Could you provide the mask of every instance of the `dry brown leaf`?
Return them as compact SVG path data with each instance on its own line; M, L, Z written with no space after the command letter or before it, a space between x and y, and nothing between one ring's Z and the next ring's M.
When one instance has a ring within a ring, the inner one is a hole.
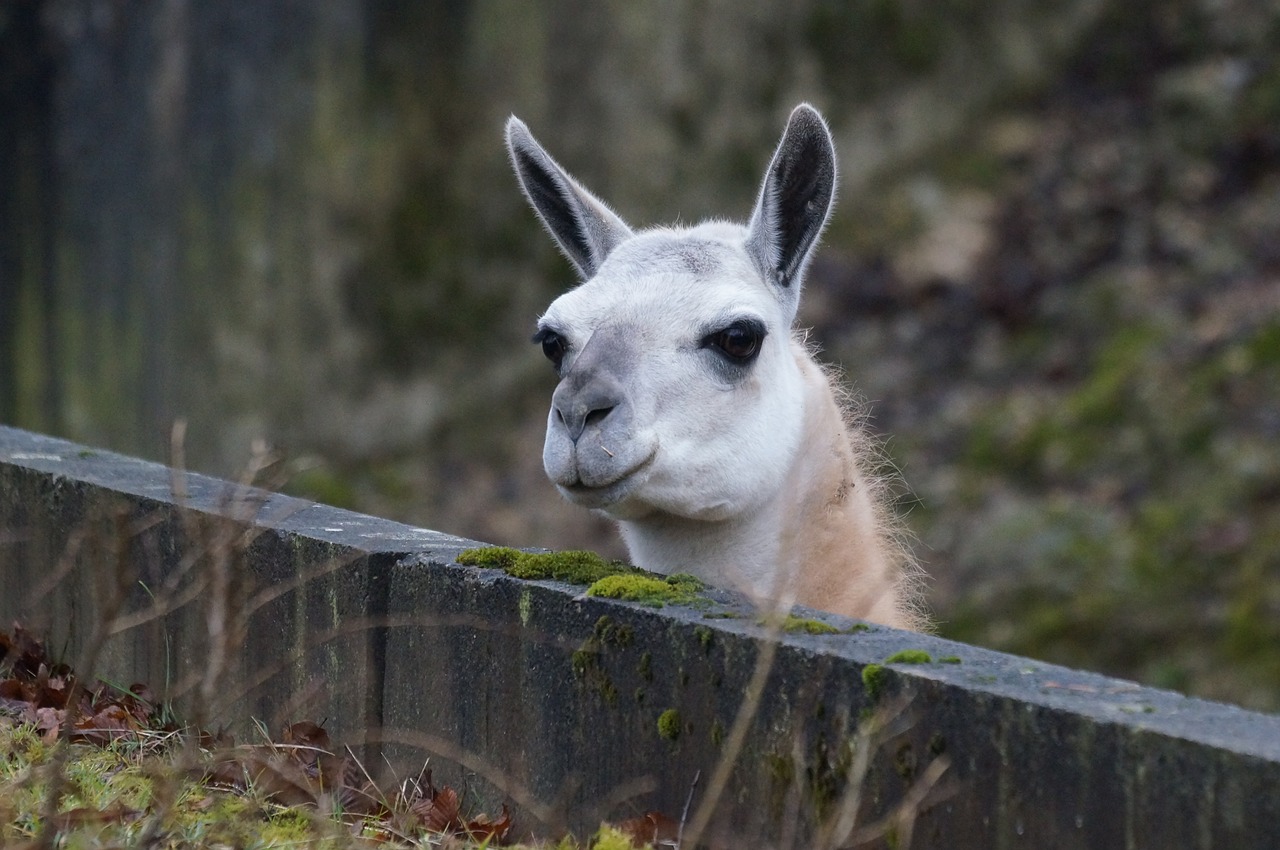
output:
M11 636L0 631L0 663L11 668L17 677L33 679L42 665L48 666L49 661L42 643L36 640L20 624L14 623Z
M647 844L656 844L660 841L673 842L679 838L680 830L680 823L658 811L650 811L641 816L624 820L617 825L618 829L629 837L635 847L642 847Z
M282 743L314 748L318 750L328 751L332 749L330 738L326 730L322 726L311 721L301 721L286 726L282 732Z
M110 704L95 714L82 716L74 725L72 741L105 744L113 740L136 733L142 728L135 717L119 704Z
M65 716L65 710L46 707L36 709L33 705L34 723L37 731L45 742L50 744L56 742L61 730Z
M465 830L469 838L474 841L483 842L487 840L494 844L503 844L511 826L511 816L507 806L503 803L502 810L502 816L496 821L492 821L483 813L465 824Z
M273 802L286 806L316 805L318 796L315 784L295 760L277 753L266 747L241 747L220 754L205 773L209 780L242 791L254 790Z
M143 812L125 806L117 801L105 809L100 810L87 807L80 807L56 814L51 818L51 822L58 831L67 831L87 824L104 823L122 823L137 819L142 816Z
M482 814L466 822L461 818L459 794L449 786L436 787L427 769L416 783L409 783L387 799L347 749L335 747L323 725L303 720L283 728L280 743L236 747L230 734L194 730L202 749L217 755L198 773L208 782L242 792L251 790L277 804L287 806L327 806L335 799L344 814L377 820L364 822L361 828L379 830L390 836L406 837L419 828L445 837L446 844L465 837L494 846L504 844L513 822L506 804L497 820ZM32 725L50 744L60 738L70 710L74 713L71 735L73 741L102 745L120 737L148 730L174 731L160 726L155 696L145 684L133 683L126 692L100 680L90 686L78 683L69 667L51 664L41 644L16 625L13 636L0 632L0 668L10 671L10 678L0 679L0 711ZM79 824L124 820L139 814L118 805L102 810L77 808L58 816L61 829Z
M460 830L463 826L459 814L459 799L456 791L447 785L437 790L432 786L430 796L418 801L410 809L419 819L424 828L433 832L446 833Z
M0 699L27 702L31 701L31 695L30 688L17 678L11 678L0 680Z

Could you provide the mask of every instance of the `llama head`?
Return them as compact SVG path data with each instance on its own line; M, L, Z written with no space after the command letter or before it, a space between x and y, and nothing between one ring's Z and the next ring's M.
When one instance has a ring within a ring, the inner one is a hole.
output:
M549 412L543 460L546 473L568 499L626 522L663 514L706 521L750 515L777 492L800 441L804 409L804 389L791 332L807 262L831 209L835 185L835 151L824 120L811 106L799 105L793 112L768 169L748 225L708 222L689 228L658 228L635 231L559 166L516 117L507 123L507 143L522 191L584 281L554 301L539 321L535 338L561 378Z

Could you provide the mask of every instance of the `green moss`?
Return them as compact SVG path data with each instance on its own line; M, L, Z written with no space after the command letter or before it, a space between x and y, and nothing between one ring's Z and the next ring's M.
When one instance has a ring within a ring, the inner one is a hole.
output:
M629 647L634 641L634 630L629 624L615 624L612 618L607 615L603 615L598 619L593 628L592 637L589 642L593 641L597 646L604 645L620 648Z
M710 730L710 737L714 746L719 747L724 743L725 731L723 724L718 720L714 720Z
M611 575L597 580L588 588L587 595L607 598L650 603L667 601L673 597L675 592L665 580L645 576L627 575Z
M861 675L864 687L868 695L873 699L878 698L887 684L888 676L887 670L881 664L868 664L863 669Z
M667 581L675 587L686 593L696 593L706 589L706 584L691 574L685 573L674 573L666 577Z
M634 572L608 575L593 582L587 591L587 595L592 596L638 602L660 607L667 603L678 603L690 601L695 593L702 588L701 583L692 583L683 577L674 575L663 577Z
M501 569L513 577L531 580L557 580L580 585L589 585L605 576L640 573L638 569L618 561L609 562L594 552L576 550L546 553L531 553L508 547L485 547L463 551L456 561L462 565Z
M918 760L910 743L903 742L895 752L894 763L895 770L901 778L909 782L914 779L918 769Z
M713 634L711 630L702 626L695 627L695 634L706 653L710 652L713 640Z
M905 649L894 653L885 659L885 664L931 664L933 660L929 653L923 650L915 649Z
M496 546L463 550L455 560L459 565L509 570L515 567L528 553L513 548Z
M73 744L64 754L65 787L60 811L107 812L117 808L144 811L157 809L157 800L171 800L160 833L150 843L168 846L318 846L316 827L328 825L310 812L264 804L260 800L202 786L199 772L177 768L169 751L157 740L121 740L104 747ZM10 818L0 818L0 846L27 845L41 825L34 813L43 810L49 789L47 783L57 748L44 744L30 726L0 727L0 801ZM150 813L141 818L68 818L66 825L57 829L56 847L139 847L139 839L150 822Z
M521 594L519 598L517 607L522 626L527 628L531 619L532 609L532 597L527 587Z
M842 633L849 634L855 634L870 631L871 627L867 624L863 623L855 623L842 630Z
M598 618L591 634L571 656L571 668L576 678L600 695L609 705L615 705L618 697L618 688L602 666L601 661L607 648L625 648L630 646L634 640L633 628L626 624L618 625L608 615Z
M789 754L770 752L764 755L764 767L770 778L770 790L765 802L767 816L776 821L782 818L789 802L788 798L796 775L795 763Z
M660 607L667 603L681 603L694 601L694 595L706 587L702 582L686 573L663 576L649 573L619 561L607 561L596 553L580 550L546 553L532 553L509 547L494 547L468 549L459 554L456 562L465 566L501 569L516 578L531 580L557 580L588 587L587 595L638 602Z
M643 680L647 682L652 682L653 678L652 665L652 654L646 650L641 656L636 670Z
M946 655L948 656L943 656L937 659L938 663L951 664L958 664L962 663L962 659L958 656L954 655Z
M657 727L659 735L663 738L670 741L677 741L681 732L681 718L679 713L676 709L672 708L664 711L660 714L657 720Z
M602 615L597 620L593 627L593 636L601 640L610 641L614 634L614 622L612 618L607 615Z
M790 756L777 753L768 753L765 757L766 768L775 784L785 789L794 781L795 773L794 762Z
M818 735L811 750L805 770L805 785L819 819L824 821L831 812L833 806L840 798L847 787L849 774L853 761L853 748L847 740L840 740L833 747L824 736Z
M837 634L842 631L825 622L814 619L797 617L793 615L787 615L783 620L779 621L775 619L761 618L756 621L758 625L779 627L784 631L790 633L804 633L814 635Z
M783 623L783 630L789 633L803 632L812 635L834 634L839 633L839 629L827 623L815 619L803 618L788 615Z

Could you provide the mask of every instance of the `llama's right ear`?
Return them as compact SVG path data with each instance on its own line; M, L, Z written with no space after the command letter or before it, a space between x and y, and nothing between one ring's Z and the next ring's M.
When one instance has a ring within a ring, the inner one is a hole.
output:
M616 246L631 235L631 230L616 214L569 175L539 144L522 121L512 115L506 126L506 142L516 174L526 197L554 239L585 280L594 276L602 262Z

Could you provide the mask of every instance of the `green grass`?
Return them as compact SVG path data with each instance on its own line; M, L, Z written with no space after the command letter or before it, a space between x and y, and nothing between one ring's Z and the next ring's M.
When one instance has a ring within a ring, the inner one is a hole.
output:
M176 734L144 733L106 745L46 743L31 726L0 718L0 846L14 846L46 838L52 847L84 849L145 847L151 850L220 846L240 848L344 848L449 846L464 850L482 850L489 845L456 838L444 846L420 831L397 835L383 819L346 819L308 807L288 807L271 802L264 790L251 787L243 792L216 787L203 778L211 754L185 745ZM587 845L566 837L558 843L513 846L561 850L631 848L625 835L612 826L603 826ZM51 819L46 817L53 776L61 776L61 791Z
M5 846L35 839L51 824L47 818L51 776L62 756L62 794L52 816L57 846L84 848L145 845L161 849L221 844L236 847L304 846L309 847L349 846L339 822L211 787L202 782L202 771L189 764L173 736L146 736L136 739L120 739L104 747L85 744L47 744L28 726L0 724L0 842Z

